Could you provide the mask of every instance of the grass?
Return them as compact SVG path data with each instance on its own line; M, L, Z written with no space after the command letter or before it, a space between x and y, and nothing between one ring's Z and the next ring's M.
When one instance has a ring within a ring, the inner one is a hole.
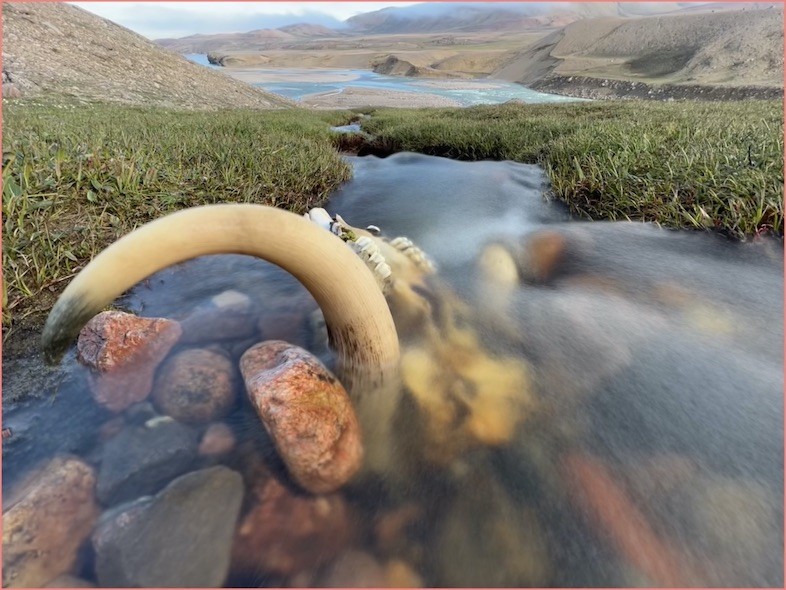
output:
M378 152L389 153L405 150L466 160L511 160L544 165L550 178L554 197L567 203L574 214L591 219L627 219L653 221L669 227L712 229L740 239L763 233L783 236L783 190L784 180L783 103L774 101L753 101L724 103L676 102L623 102L482 106L461 110L449 109L406 111L378 108L363 124L363 130L377 137L373 148Z
M215 202L256 202L301 212L319 204L352 173L335 148L350 146L359 138L331 133L328 126L348 123L353 113L294 110L199 113L98 105L82 106L55 104L26 106L9 101L4 108L3 165L3 324L47 310L69 279L102 249L140 224L177 209ZM783 236L783 105L778 102L749 101L742 103L582 103L523 106L515 104L454 109L364 109L374 115L362 122L363 129L376 137L370 149L385 153L407 150L467 160L503 159L542 164L551 178L553 196L567 202L574 213L587 218L652 220L667 226L717 230L740 239L763 233Z
M68 280L102 249L135 227L171 211L197 205L224 202L249 202L280 206L300 213L322 202L342 182L351 177L351 168L340 158L334 146L336 139L328 125L347 123L348 114L294 110L203 113L95 105L85 107L41 105L31 106L7 104L4 109L3 160L3 322L47 309Z

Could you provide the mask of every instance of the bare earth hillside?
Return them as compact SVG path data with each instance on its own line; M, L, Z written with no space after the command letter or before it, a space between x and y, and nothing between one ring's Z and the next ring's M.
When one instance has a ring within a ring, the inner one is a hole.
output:
M216 72L190 62L181 56L163 49L139 35L79 8L62 3L48 2L44 3L3 3L3 64L4 96L28 98L56 96L85 101L94 101L194 109L247 108L285 108L293 103Z
M657 16L627 19L608 17L577 21L541 39L526 49L515 54L494 73L494 77L523 83L541 89L570 91L572 86L583 86L589 96L634 93L673 89L678 95L687 88L704 88L707 94L720 93L721 89L733 92L776 96L783 87L783 14L781 9L774 8Z

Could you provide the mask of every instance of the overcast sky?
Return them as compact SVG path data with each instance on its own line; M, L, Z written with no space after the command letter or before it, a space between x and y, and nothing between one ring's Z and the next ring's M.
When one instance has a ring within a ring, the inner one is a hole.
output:
M242 32L263 28L274 28L300 22L337 26L350 17L363 12L369 12L390 6L409 6L416 2L187 2L72 2L78 6L150 38L180 37L198 33L221 33Z

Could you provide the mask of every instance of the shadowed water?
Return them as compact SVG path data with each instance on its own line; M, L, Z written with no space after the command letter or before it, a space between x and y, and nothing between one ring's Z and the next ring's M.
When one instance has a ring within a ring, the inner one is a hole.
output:
M732 243L717 235L660 229L649 224L575 221L561 205L546 200L547 180L541 168L509 162L462 162L406 153L383 159L350 157L355 177L333 196L326 208L356 227L379 226L385 236L408 236L436 261L442 286L469 304L457 322L478 334L481 354L521 361L532 383L526 409L509 439L493 445L474 445L446 461L431 463L421 457L429 439L410 418L417 413L415 399L405 390L395 422L391 453L403 456L402 470L348 489L344 495L364 528L355 544L381 561L399 559L408 562L426 586L578 586L689 585L782 586L783 580L783 254L780 242ZM162 271L124 296L121 305L141 315L179 318L228 288L248 294L268 320L280 310L283 318L295 308L307 310L310 319L291 331L293 339L332 364L312 299L296 281L276 267L246 256L205 257ZM49 403L22 404L4 415L4 424L19 434L2 462L5 488L30 466L57 453L76 453L102 470L102 445L97 428L112 416L92 404L83 373L72 354L66 358L68 373L57 396ZM319 584L328 562L299 577L271 575L261 567L252 575L229 572L228 585ZM501 243L518 263L519 280L512 285L477 264L485 245ZM252 439L270 460L270 446L251 410L243 403L227 418L239 441ZM415 506L418 517L385 545L373 524L402 506ZM538 253L538 235L559 252L553 259ZM221 345L235 355L250 343L239 341ZM93 576L89 546L80 575ZM242 460L235 457L222 461L234 468ZM440 366L445 380L458 379Z

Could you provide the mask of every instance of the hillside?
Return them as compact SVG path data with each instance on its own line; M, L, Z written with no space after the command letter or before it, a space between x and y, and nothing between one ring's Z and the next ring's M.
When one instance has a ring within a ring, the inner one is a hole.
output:
M494 73L493 77L542 87L552 81L574 77L653 84L783 88L783 46L784 38L782 9L768 8L716 12L688 13L623 19L616 16L577 21L543 38L524 50L514 54Z
M293 103L193 63L124 28L81 9L64 3L49 2L45 3L4 3L2 7L3 17L3 64L4 96L19 96L23 98L66 97L71 100L124 103L128 104L195 109L246 108L285 108Z

